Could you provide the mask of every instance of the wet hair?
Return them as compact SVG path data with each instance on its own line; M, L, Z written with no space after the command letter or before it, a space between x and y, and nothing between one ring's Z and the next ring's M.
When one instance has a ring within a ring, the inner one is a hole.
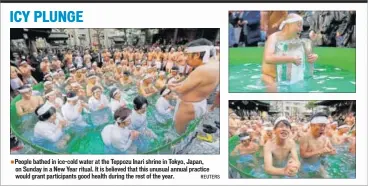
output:
M163 93L167 88L167 86L164 86L160 91L160 95L164 94ZM171 91L171 89L169 93L170 95ZM168 94L167 93L167 95L168 95Z
M116 121L119 117L122 121L124 120L130 115L132 111L129 108L121 107L117 109L114 114L114 118Z
M56 113L56 109L53 107L52 107L45 113L41 115L38 115L37 113L40 108L46 104L41 104L43 105L38 106L35 111L35 113L40 121L47 121L52 116Z
M281 122L284 123L290 130L292 128L290 122L286 120L280 120L279 122L274 125L274 129L276 129Z
M213 44L212 42L206 39L202 38L189 42L186 46L187 47L204 46L212 46ZM200 57L202 60L205 54L205 52L200 52ZM209 58L210 57L213 57L215 54L211 49L210 54Z
M245 132L238 135L239 139L240 138L248 136L250 137L249 133Z
M311 116L310 121L314 118L317 117L324 117L328 118L328 115L322 112L319 112Z
M103 89L99 86L96 86L92 87L91 91L93 92L98 89L102 90Z
M142 96L139 96L135 97L133 101L135 111L136 110L140 110L143 106L144 104L148 105L148 102L146 98Z
M179 67L177 66L173 66L171 70L173 70L178 71L179 69Z
M110 98L113 98L114 97L113 93L117 90L119 89L115 87L111 89L110 94L109 93Z
M49 93L55 90L51 89L48 89L50 90L46 90L44 93L44 95L47 95ZM46 96L45 97L47 100L49 96L46 97Z
M132 74L128 71L124 71L123 74L127 76L130 76Z

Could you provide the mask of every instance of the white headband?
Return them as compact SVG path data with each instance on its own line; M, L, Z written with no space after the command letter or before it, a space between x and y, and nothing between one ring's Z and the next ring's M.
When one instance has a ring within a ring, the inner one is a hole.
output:
M334 125L337 125L338 123L335 121L330 124Z
M271 127L264 127L264 130L267 131L272 131L274 129Z
M338 129L349 128L351 128L347 125L346 124L339 126Z
M42 107L38 109L37 114L38 115L43 115L44 114L52 108L52 105L47 103L45 103Z
M250 139L250 136L245 136L243 137L242 138L241 136L240 141L244 141Z
M316 117L315 117L309 122L313 124L322 123L327 124L329 122L327 117L323 116L318 116Z
M149 74L148 74L144 77L143 81L144 80L151 78L153 77Z
M248 129L247 132L254 132L254 130L252 129Z
M80 85L76 82L72 83L71 84L72 87L78 86Z
M171 92L170 89L168 89L168 88L164 90L162 94L162 96L164 96L170 93Z
M299 21L303 22L303 21L302 17L298 16L298 17L289 18L283 21L282 22L279 27L279 30L282 30L285 25L291 23L299 22Z
M66 99L69 101L73 101L78 100L78 96L76 94L76 96L69 98Z
M96 78L98 76L93 75L89 77L87 78L89 79ZM94 71L93 70L93 72L94 72Z
M205 52L205 54L202 59L203 63L207 63L209 61L210 57L210 53L211 51L215 53L216 53L216 51L214 47L215 46L202 45L204 46L199 46L189 47L184 51L187 53L204 52Z
M27 62L26 61L22 61L20 64L20 65L27 64Z
M46 81L44 84L44 86L51 84L53 83L50 81Z
M291 123L291 125L292 127L297 126L296 123Z
M113 94L113 97L121 90L117 89L113 92L112 96Z
M92 92L95 93L97 91L101 91L103 90L99 87L97 88Z
M286 117L282 116L278 118L277 118L275 122L274 123L275 127L280 121L288 121L288 119Z
M162 71L158 74L161 75L165 75L165 72L162 72Z
M130 119L131 117L131 113L128 117L123 120L121 120L119 116L119 118L117 118L116 122L119 123L125 122L126 121Z
M52 91L46 94L45 93L45 97L47 97L55 93L55 91Z
M30 89L32 88L26 88L18 90L18 92L22 93L26 93L32 90Z
M142 107L142 108L146 108L147 106L147 104L143 104Z

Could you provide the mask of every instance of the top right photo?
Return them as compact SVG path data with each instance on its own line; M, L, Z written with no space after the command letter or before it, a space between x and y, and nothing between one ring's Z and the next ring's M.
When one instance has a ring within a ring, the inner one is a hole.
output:
M229 93L245 93L252 92L257 93L270 92L329 93L356 93L356 11L229 11Z

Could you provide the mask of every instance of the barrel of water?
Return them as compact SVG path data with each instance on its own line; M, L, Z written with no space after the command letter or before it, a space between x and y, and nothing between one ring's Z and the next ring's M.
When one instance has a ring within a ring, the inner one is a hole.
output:
M277 64L277 81L282 84L293 84L304 80L304 79L313 75L313 64L307 63L307 55L312 53L312 48L310 40L302 39L296 39L298 40L281 41L276 44L276 55L291 56L296 56L301 58L301 65L296 65L293 63Z

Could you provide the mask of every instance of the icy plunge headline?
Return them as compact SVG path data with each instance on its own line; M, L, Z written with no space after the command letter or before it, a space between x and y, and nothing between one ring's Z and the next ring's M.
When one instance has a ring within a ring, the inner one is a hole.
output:
M54 23L52 22L59 23L74 23L83 22L83 11L10 11L10 22L41 22Z

